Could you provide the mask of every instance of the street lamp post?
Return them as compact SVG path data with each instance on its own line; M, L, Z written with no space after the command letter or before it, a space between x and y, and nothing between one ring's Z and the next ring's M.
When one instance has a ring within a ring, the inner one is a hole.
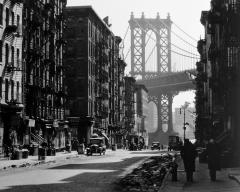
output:
M186 135L185 131L186 133L186 125L189 125L189 123L185 121L186 116L185 111L189 105L189 103L188 102L184 102L186 103L182 106L183 110L183 116L184 114L183 122L183 126L184 134L183 138L185 142Z
M185 141L185 136L186 128L185 123L186 125L185 120L185 107L184 109L184 120L183 124L184 136L184 143Z

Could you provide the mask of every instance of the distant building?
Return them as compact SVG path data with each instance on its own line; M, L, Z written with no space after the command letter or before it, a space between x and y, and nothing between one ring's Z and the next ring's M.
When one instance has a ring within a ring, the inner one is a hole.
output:
M124 114L124 125L126 132L126 136L129 135L133 135L134 133L135 122L136 110L136 102L135 87L136 81L133 77L129 77L125 76L124 79L125 88L124 101L124 105L125 109ZM127 138L128 140L130 139L128 138Z
M124 136L126 132L125 133L124 116L125 107L124 104L124 95L125 91L124 82L124 72L126 65L126 64L123 59L119 58L118 67L118 78L119 82L118 83L118 107L117 111L118 111L117 123L117 128L114 132L115 136L115 140L118 148L122 148L124 145Z
M191 139L195 139L195 108L189 107L185 110L185 122L186 122L190 125L186 125L186 130L185 132L186 138ZM174 132L178 133L181 138L185 137L184 136L184 132L183 128L184 118L183 109L177 108L175 108L175 111L173 115L173 126Z
M137 118L134 131L135 131L137 135L143 138L146 146L148 146L148 114L149 109L148 100L148 91L145 85L140 84L136 84L135 88L136 94L136 116Z

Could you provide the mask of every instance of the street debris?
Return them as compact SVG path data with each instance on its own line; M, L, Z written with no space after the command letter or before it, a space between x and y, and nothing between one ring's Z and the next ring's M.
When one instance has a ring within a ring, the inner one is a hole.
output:
M170 164L172 160L172 155L170 154L164 154L160 156L155 156L150 158L144 163L139 167L134 169L131 173L122 178L118 181L116 183L116 188L118 191L129 192L157 192L161 186L164 178L167 173L170 169Z

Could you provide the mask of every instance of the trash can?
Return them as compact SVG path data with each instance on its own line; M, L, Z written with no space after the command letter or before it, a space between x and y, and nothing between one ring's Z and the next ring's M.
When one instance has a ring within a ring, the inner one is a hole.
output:
M85 148L84 144L79 144L78 147L77 152L78 150L78 154L84 154Z
M22 152L22 157L23 159L27 159L29 155L29 151L27 149L23 149Z
M14 160L18 160L22 159L22 150L15 150L12 155L12 159Z
M55 156L56 154L56 149L54 148L48 148L47 151L47 156Z
M35 156L39 155L38 154L38 147L40 146L36 145L32 145L31 147L30 145L30 155Z
M116 151L117 147L117 145L116 144L112 144L112 151Z
M47 153L47 149L45 148L39 148L38 151L38 160L45 160L46 158Z
M71 148L70 144L67 144L66 147L66 151L70 153L71 152Z

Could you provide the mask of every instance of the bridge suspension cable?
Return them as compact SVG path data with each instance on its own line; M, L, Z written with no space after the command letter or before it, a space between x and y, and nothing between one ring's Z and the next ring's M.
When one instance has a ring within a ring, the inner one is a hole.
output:
M130 46L127 52L125 58L124 56L124 61L125 61L129 54L131 49L131 46Z
M146 46L151 38L152 39L152 33L154 32L151 30L151 34L150 35L148 35L148 39L147 39ZM146 32L146 31L145 31ZM146 33L147 34L147 33Z
M196 48L196 45L192 45L192 44L188 42L180 36L174 32L174 31L170 29L168 25L167 25L162 21L160 19L160 21L166 28L170 30L172 34L173 34L181 40L190 46ZM156 30L156 27L155 27L150 23L147 21L147 22L152 28Z
M127 35L130 28L129 24L124 35L124 37L120 45L121 48L124 49L124 43Z
M125 40L127 35L130 28L129 24L128 26L123 39L123 43Z
M191 39L196 42L198 42L198 40L197 40L190 35L178 26L176 23L172 22L176 28L177 28L181 31Z
M183 49L176 45L171 42L170 43L171 45L177 48L182 51L192 55L193 56L188 56L184 54L182 54L172 50L171 51L179 55L186 57L195 59L199 59L199 55L192 53L184 49ZM144 31L146 32L146 30L144 30L136 20L134 20L139 27L140 28ZM148 24L152 27L155 32L157 32L155 27L153 26L148 22ZM153 38L151 37L148 38L150 38L155 41L157 41ZM145 34L148 36L149 36L147 33ZM194 48L196 48L195 46Z
M148 61L152 55L156 47L156 44L151 51L148 57L149 58L147 58L145 63L148 63Z
M170 51L178 55L189 58L194 59L200 59L195 57L194 57L182 54L172 50Z

